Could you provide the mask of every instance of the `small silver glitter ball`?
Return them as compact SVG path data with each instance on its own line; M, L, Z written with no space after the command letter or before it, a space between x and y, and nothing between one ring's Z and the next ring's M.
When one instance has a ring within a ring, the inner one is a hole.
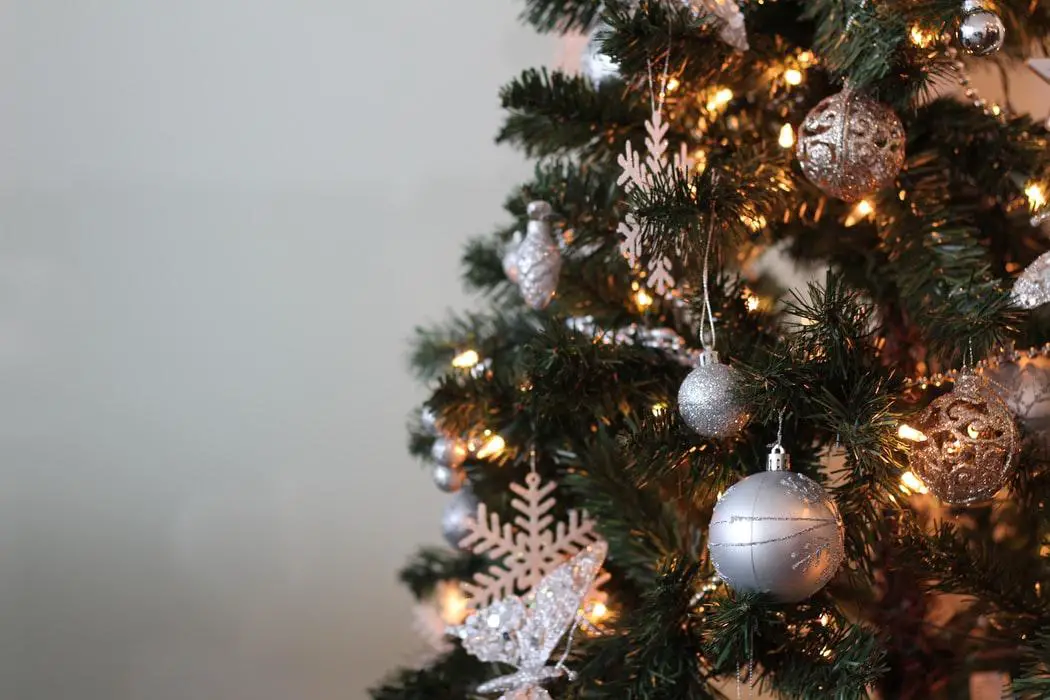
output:
M440 437L434 441L431 451L431 458L436 464L452 468L457 468L465 461L467 454L466 447L458 440L452 438Z
M515 256L518 273L518 285L526 304L533 309L540 310L545 309L555 296L562 266L562 254L552 238L552 228L549 220L553 211L547 202L538 201L528 204L528 214L530 218L524 240L518 248Z
M709 533L709 553L719 576L736 592L766 592L782 602L797 602L808 598L826 585L838 570L845 556L843 523L835 503L819 484L806 476L788 471L767 471L749 476L728 489L715 506Z
M434 482L438 489L446 493L454 493L459 491L463 487L466 482L467 478L465 470L460 466L453 467L437 464L432 468L432 477Z
M721 438L735 435L746 425L748 418L746 407L741 404L737 396L738 373L733 368L720 362L717 351L705 350L700 354L698 366L688 375L681 385L678 396L679 412L686 424L701 436Z
M846 89L821 101L807 116L799 128L796 152L797 158L806 177L828 195L851 203L891 184L900 172L905 158L905 132L899 117L887 106L861 94Z
M964 7L964 14L957 31L957 37L960 45L968 54L980 56L988 55L999 51L1004 44L1006 30L1003 22L999 15L981 6L980 2L967 2Z
M606 81L620 78L619 65L602 50L602 43L598 36L609 30L607 26L603 24L596 27L592 31L581 58L581 71L591 82L594 87L599 87Z
M473 492L468 488L463 488L452 496L443 513L441 522L443 536L450 546L460 549L460 543L470 532L470 525L476 521L479 502Z

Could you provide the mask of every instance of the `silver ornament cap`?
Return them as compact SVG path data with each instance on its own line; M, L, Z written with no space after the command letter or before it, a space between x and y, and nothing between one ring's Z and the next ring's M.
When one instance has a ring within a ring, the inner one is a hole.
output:
M440 464L436 464L433 468L432 473L433 480L438 489L446 493L454 493L459 491L466 484L467 476L465 470L460 466L448 466Z
M518 273L518 285L526 304L533 309L540 310L545 309L551 302L556 292L562 265L562 255L552 237L552 228L549 220L553 211L548 203L539 201L528 204L528 214L530 218L524 240L515 254Z
M452 468L457 468L464 462L467 456L467 451L464 445L458 440L446 437L440 437L434 441L431 451L431 458L436 464Z
M779 444L769 456L769 465L777 468L746 477L726 491L715 506L709 531L708 546L712 561L720 577L737 592L759 592L769 594L783 602L799 602L819 591L833 578L845 557L844 532L842 520L834 501L819 484L804 475L787 471L788 458Z
M479 502L470 488L466 487L454 494L444 509L441 522L443 536L450 546L459 549L461 542L471 533L471 526L476 520Z
M746 407L741 404L737 395L739 379L738 371L720 362L718 352L705 349L699 356L698 365L686 378L681 385L678 396L679 412L686 424L701 436L720 438L736 435L746 425L748 418Z
M998 52L1004 44L1006 31L1005 26L999 15L985 8L982 3L969 0L964 4L964 15L960 22L957 32L957 39L964 50L971 55L983 56Z

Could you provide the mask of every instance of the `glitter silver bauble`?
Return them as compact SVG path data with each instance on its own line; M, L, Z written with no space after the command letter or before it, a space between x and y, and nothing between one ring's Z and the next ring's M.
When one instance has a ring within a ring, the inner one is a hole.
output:
M545 202L538 201L528 204L529 221L526 235L516 254L516 260L519 277L518 284L523 297L527 305L536 310L542 310L550 304L556 292L562 264L562 256L552 237L552 229L549 222L552 212L550 205Z
M600 24L593 29L581 57L581 71L591 82L594 87L599 87L608 80L621 78L618 64L612 58L603 52L600 35L608 31L608 25Z
M1019 430L1007 405L996 393L987 379L969 372L960 374L952 391L935 399L911 425L915 430L909 461L910 468L940 500L950 504L963 505L990 499L1004 486L1016 468L1016 456L1020 443Z
M520 231L515 233L512 239L508 242L502 258L502 267L505 274L510 281L515 284L519 284L520 278L520 270L518 264L518 250L522 242L522 236Z
M706 20L713 17L717 22L719 30L719 38L727 44L740 51L750 50L743 12L736 0L684 0L684 4L690 8L700 18Z
M747 423L748 413L737 397L738 375L736 370L720 362L718 353L712 350L705 350L699 356L698 365L686 378L681 385L678 396L679 412L686 424L700 435L706 437L727 437L738 433Z
M963 10L964 14L960 22L957 32L957 38L962 48L969 54L981 56L998 52L1004 44L1006 30L1003 22L999 15L985 8L982 3L972 0L968 0L964 5Z
M988 368L984 373L1024 430L1024 442L1031 446L1034 455L1041 460L1050 461L1050 357L1033 353L1031 357L1022 355L1012 360L1004 360Z
M1050 302L1050 251L1043 254L1030 264L1017 278L1012 291L1012 299L1017 306L1027 309L1033 309Z
M459 549L461 543L471 532L470 525L476 520L479 501L468 486L454 494L444 509L441 522L443 536L450 546Z
M806 177L827 194L848 202L856 201L891 184L899 174L905 158L905 132L899 117L887 106L848 88L823 100L809 113L799 128L796 155Z
M438 489L447 493L454 493L459 491L464 485L467 479L466 471L460 466L453 467L440 464L435 464L432 470L432 474L433 480Z
M439 437L434 442L431 452L431 458L436 464L452 468L459 467L465 460L467 456L467 452L466 448L461 441L452 438L444 437Z
M428 406L424 406L420 414L420 426L428 433L436 436L441 434L437 424L437 415L435 411Z
M759 592L769 594L782 602L798 602L816 593L832 579L845 557L843 522L834 501L819 484L806 476L788 471L788 456L778 444L769 457L768 470L745 478L727 490L715 506L709 531L708 544L712 562L721 578L736 592Z

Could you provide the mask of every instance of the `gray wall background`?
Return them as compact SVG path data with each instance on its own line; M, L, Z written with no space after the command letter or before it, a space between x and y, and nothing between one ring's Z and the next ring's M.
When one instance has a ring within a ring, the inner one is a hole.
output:
M9 700L357 700L381 674L414 657L408 594L394 583L394 572L421 541L437 542L442 498L405 451L404 420L425 393L407 372L406 341L414 325L468 304L458 282L458 259L463 241L501 221L501 200L530 170L518 154L491 143L500 120L497 88L520 69L552 59L558 47L517 24L518 3L505 0L366 2L359 0L67 0L13 0L0 5L0 695Z

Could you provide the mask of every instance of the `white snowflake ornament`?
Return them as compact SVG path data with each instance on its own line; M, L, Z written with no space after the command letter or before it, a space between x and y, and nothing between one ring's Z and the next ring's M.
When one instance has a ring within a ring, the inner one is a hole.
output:
M670 124L664 123L661 110L654 110L653 115L645 125L648 136L645 142L647 154L644 161L628 140L624 153L617 158L622 171L617 184L623 186L628 193L634 190L650 192L657 176L669 177L676 171L681 171L688 177L691 166L685 143L681 144L680 151L669 161L667 157L668 143L666 136ZM643 228L635 214L631 211L618 226L618 231L623 237L620 248L631 266L637 266L642 259L646 257L642 242ZM672 271L672 261L668 256L650 258L646 264L648 270L647 285L664 296L675 283Z
M598 540L594 521L584 512L569 509L566 523L559 523L551 530L554 519L548 512L557 504L551 494L556 488L556 482L542 483L541 476L534 472L526 476L524 486L512 482L510 488L519 497L512 500L511 505L520 515L515 517L514 524L501 522L498 514L489 513L485 504L479 504L476 518L468 526L468 534L459 542L462 548L498 561L487 570L476 574L473 582L463 582L463 588L471 608L487 605L533 589L541 580L568 559ZM598 586L608 577L603 575L598 582ZM602 594L595 592L597 601Z
M502 693L500 700L551 700L551 695L541 687L546 682L564 675L573 676L563 665L571 644L571 635L561 659L553 666L547 665L556 646L581 617L581 605L598 578L607 552L605 541L595 540L566 562L562 563L545 576L523 597L509 596L471 614L464 624L448 629L450 635L460 638L465 650L482 661L505 663L517 668L514 673L491 680L477 687L479 693Z
M719 38L725 43L742 52L749 50L749 45L743 13L735 0L683 0L698 16L713 16L719 22Z

